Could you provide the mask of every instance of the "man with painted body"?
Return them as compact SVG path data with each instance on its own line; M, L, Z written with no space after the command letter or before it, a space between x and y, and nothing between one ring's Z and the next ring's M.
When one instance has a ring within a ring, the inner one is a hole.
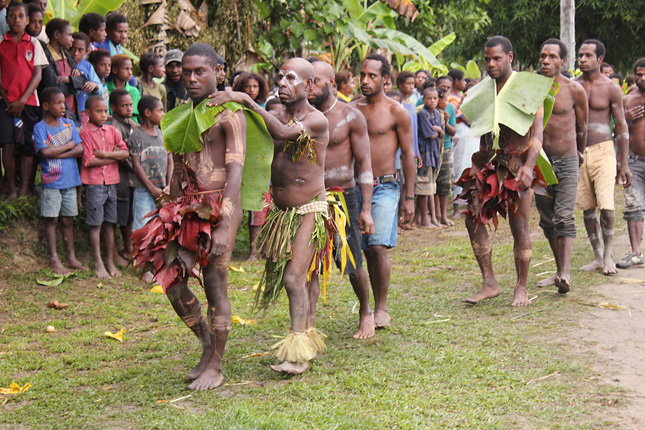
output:
M389 326L391 320L387 306L387 294L390 282L391 264L387 250L396 246L398 230L398 206L400 191L396 176L395 157L397 149L401 148L401 155L405 179L406 197L402 203L404 222L410 221L414 213L414 187L416 171L414 156L410 116L400 103L386 96L383 85L390 75L390 63L383 57L372 53L363 63L360 74L360 88L363 96L352 103L364 116L367 121L374 184L371 210L375 232L371 235L363 235L362 242L375 301L374 312L374 321L376 328Z
M203 317L200 303L187 284L187 276L178 284L167 291L168 297L177 314L202 342L203 353L198 366L188 374L187 379L193 381L188 388L202 390L215 388L222 383L222 358L230 329L231 319L230 301L227 294L227 275L237 231L242 218L242 211L240 199L241 178L245 153L246 131L246 117L242 111L233 112L226 110L219 115L217 123L203 134L204 145L201 152L186 154L185 159L187 165L193 170L200 185L213 192L221 190L221 221L212 230L210 243L205 246L210 249L209 264L203 268L203 284L208 303L207 322ZM217 83L217 60L215 50L207 44L198 43L188 48L182 59L182 77L188 95L196 106L216 90ZM174 154L174 171L170 186L171 198L180 196L180 184L183 161L180 156Z
M533 123L528 132L523 136L502 124L499 137L499 150L493 149L493 135L489 133L482 136L480 142L480 150L473 155L472 160L473 167L467 169L462 177L468 172L473 175L486 169L487 165L495 160L495 170L502 170L507 173L509 179L516 181L518 190L513 192L515 201L511 202L510 207L516 206L516 210L509 209L507 214L514 243L514 257L517 276L512 306L529 306L530 302L527 292L527 281L532 251L529 228L529 219L535 163L542 145L542 131L543 115L541 107L534 117ZM469 209L466 214L465 222L471 242L472 247L483 277L483 286L475 295L464 300L467 303L475 304L483 300L498 296L501 291L494 276L492 264L492 246L486 226L479 223L473 199L467 194L480 191L476 186L469 189L467 183L459 179L458 184L464 186L463 196L469 199ZM495 81L498 95L513 73L512 68L513 55L511 42L502 36L493 36L484 45L484 59L489 77ZM500 195L510 190L503 184L500 188Z
M275 143L274 156L271 173L273 204L280 210L284 211L294 208L304 207L314 201L326 203L324 172L326 148L329 141L329 129L328 122L324 115L309 104L307 97L313 85L315 73L312 65L303 58L292 58L283 64L280 70L278 80L278 95L285 109L278 111L267 112L251 99L247 94L239 92L220 92L212 96L211 104L217 105L232 101L242 104L262 116ZM315 224L314 213L306 212L298 226L289 259L284 270L283 280L288 296L291 321L291 331L289 335L307 336L310 303L306 282L307 274L316 252L316 245L312 240ZM315 160L313 164L306 151L296 160L288 147L304 134L309 135L314 142ZM272 370L293 374L303 373L308 367L309 358L297 361L285 360L278 365L271 366ZM258 243L262 242L262 231Z
M586 94L582 86L566 77L561 72L567 60L567 48L559 39L547 39L541 48L539 73L544 76L554 78L554 83L560 87L556 95L553 110L543 133L543 147L553 167L558 183L547 188L548 195L536 195L536 205L541 217L540 224L554 254L557 269L554 275L537 283L538 288L556 284L559 294L566 294L570 289L570 264L573 240L576 234L576 227L574 219L574 211L579 175L579 167L586 144L588 105Z
M326 155L325 168L325 188L339 187L343 189L349 217L345 227L347 241L355 262L355 266L346 258L344 275L347 275L360 303L359 316L359 328L354 337L361 339L374 337L374 317L369 305L369 281L367 271L363 266L360 246L361 234L373 234L374 228L371 213L373 178L370 159L370 150L367 124L363 115L359 110L345 103L340 103L331 90L335 84L334 70L328 63L321 61L314 61L315 78L312 89L309 94L309 102L326 116L329 122L330 140ZM314 324L316 304L319 293L319 279L314 275L310 285L310 326ZM357 181L362 199L362 205L359 212L356 185ZM336 245L336 263L341 268L341 256Z
M631 251L617 263L617 267L624 269L644 264L641 249L645 208L645 118L644 114L645 108L645 57L638 59L634 65L634 74L636 78L636 90L624 97L623 102L629 133L629 168L633 175L632 185L624 190L626 203L624 217L627 222Z
M583 210L585 227L595 255L594 260L580 269L588 271L601 270L606 276L617 272L612 255L615 219L614 188L616 179L626 189L631 183L632 177L628 164L629 139L627 125L625 121L621 90L612 80L600 73L600 67L605 54L605 48L601 41L590 39L581 44L578 54L579 67L583 74L574 80L582 85L587 95L589 108L586 147L584 151L577 194L576 209ZM612 116L615 124L618 167L616 165L616 155L612 138L611 122ZM600 223L596 214L596 209L600 209Z

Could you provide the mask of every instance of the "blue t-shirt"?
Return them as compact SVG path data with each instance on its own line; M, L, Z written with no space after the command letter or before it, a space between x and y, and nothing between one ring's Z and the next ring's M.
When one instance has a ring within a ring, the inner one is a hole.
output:
M445 110L450 114L449 120L448 118L447 124L453 127L457 126L456 125L456 113L455 108L449 102ZM444 149L452 149L453 145L452 144L452 138L446 131L444 138Z
M410 103L402 102L403 107L409 112L412 126L413 144L414 153L415 157L419 156L418 135L418 130L417 113L415 103L411 101Z
M91 93L87 93L82 90L78 90L76 96L78 104L78 112L85 112L85 106L87 99L90 95L102 95L102 88L105 84L102 84L91 63L87 60L83 60L76 64L76 66L80 72L84 73L88 80L97 84L99 89Z
M41 178L43 188L66 189L81 185L80 177L77 162L75 157L63 158L45 158L40 156L42 173ZM33 136L36 154L39 154L41 149L46 148L59 147L71 141L81 144L81 140L73 121L68 119L59 119L59 126L53 127L47 124L42 120L34 126Z

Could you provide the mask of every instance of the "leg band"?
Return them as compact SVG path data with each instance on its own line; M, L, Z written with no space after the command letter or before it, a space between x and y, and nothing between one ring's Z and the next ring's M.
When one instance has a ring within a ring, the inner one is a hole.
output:
M598 240L599 239L597 234L593 234L589 235L589 240L592 242L594 242Z
M590 210L592 211L584 211L583 214L583 218L587 220L597 219L597 215L595 210Z
M203 320L203 316L201 312L201 307L198 311L181 317L182 321L190 328L196 327L197 326L201 324Z
M614 229L601 228L603 236L613 236L614 234Z
M529 250L523 250L516 253L517 258L521 260L530 260L532 256L532 249L527 249Z
M473 242L472 244L473 252L475 256L481 256L489 254L492 252L492 248L491 244L483 245Z
M214 312L215 312L214 308L209 308L208 316L209 328L209 333L212 335L216 334L219 331L230 331L231 327L231 315L215 315Z

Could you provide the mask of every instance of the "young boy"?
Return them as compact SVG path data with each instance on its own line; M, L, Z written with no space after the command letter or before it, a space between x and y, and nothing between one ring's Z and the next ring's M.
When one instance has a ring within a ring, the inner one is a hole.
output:
M26 33L36 39L43 29L43 20L44 14L42 10L39 5L33 4L28 4L28 9L29 23L26 29ZM42 42L42 46L44 47L47 45Z
M71 268L87 270L75 256L73 233L73 218L78 215L77 200L77 188L81 183L77 163L75 158L83 153L83 149L80 138L73 121L64 118L66 110L65 97L61 90L55 87L50 87L41 92L40 97L45 118L34 126L34 141L36 153L40 156L42 175L42 192L40 202L41 215L45 220L45 229L50 268L55 272L62 275L70 273L61 263L58 257L56 249L56 229L59 215L62 221L66 250L67 263Z
M31 140L34 126L40 119L39 106L35 91L41 79L42 73L41 67L48 64L40 42L24 32L29 21L27 6L21 3L11 3L7 9L7 22L10 28L0 43L0 120L0 145L10 200L17 198L15 154L17 148L21 156L21 195L28 194L31 181L33 164L34 148Z
M110 92L117 88L124 88L131 94L133 102L133 120L139 123L139 118L138 103L141 97L141 94L137 88L129 83L132 77L132 61L126 54L116 54L111 59L111 78L106 83L107 87Z
M98 49L88 54L88 60L92 65L100 82L98 92L107 104L109 100L109 91L107 87L107 79L111 73L111 58L108 51L102 49Z
M106 123L108 115L107 103L99 96L90 96L85 104L89 119L88 125L80 132L83 148L81 176L81 182L85 185L86 197L86 222L90 227L90 241L95 264L94 269L97 276L102 279L109 279L113 276L120 276L121 274L114 264L114 225L117 220L116 186L119 182L119 174L117 162L128 157L129 153L127 147L116 129ZM106 252L105 265L101 257L101 251L100 238L103 226Z
M139 104L142 120L141 126L133 131L130 137L129 145L135 179L134 184L133 211L133 230L137 230L145 225L148 219L144 217L156 208L156 200L163 192L168 192L167 188L172 175L173 167L171 155L165 149L162 133L159 128L164 114L164 107L160 100L152 96L143 96Z
M68 117L73 118L76 124L80 126L80 117L78 107L76 100L76 92L95 89L96 85L92 83L88 84L88 77L82 74L76 67L68 50L72 47L73 43L72 33L69 21L58 18L52 18L47 24L45 30L49 40L45 54L49 62L49 66L45 71L40 89L51 86L56 86L62 91L65 96L69 114Z
M438 104L438 94L437 89L429 87L422 91L424 107L417 113L418 121L419 165L416 178L415 193L417 197L414 223L423 227L438 228L439 224L436 218L434 196L436 192L436 175L440 167L444 133L442 114L436 108ZM428 209L431 213L428 218Z
M105 22L105 28L106 36L102 42L95 41L94 46L98 49L104 49L108 51L111 56L124 53L122 46L125 42L127 38L128 28L128 22L127 18L124 14L116 12L111 12L106 15Z
M106 38L106 24L105 17L97 13L86 13L81 18L79 22L79 31L86 34L91 42L87 48L90 52L98 49L94 44L102 45Z
M449 100L449 93L442 88L438 89L438 108L444 120L445 133L443 141L443 151L441 164L437 178L437 191L435 201L435 208L437 213L437 217L442 225L451 226L455 224L448 217L447 212L450 196L452 192L452 185L454 181L453 174L453 167L454 163L453 156L452 136L456 134L456 112Z
M85 126L88 121L88 117L85 108L86 101L89 95L99 95L99 89L103 86L91 63L84 59L88 51L90 45L90 41L87 35L81 32L72 33L73 44L70 50L71 57L81 74L85 75L88 81L81 90L76 92L76 100L78 104L78 109L81 121L81 127Z
M117 224L120 229L124 246L124 257L129 260L132 255L132 242L131 238L132 232L132 188L134 185L134 175L130 158L119 161L119 169L120 181L117 187ZM132 133L138 126L131 118L133 114L133 104L131 95L126 89L115 89L110 95L110 108L112 112L112 118L108 123L117 129L125 143L129 146L129 140ZM116 263L124 265L125 261L116 251L114 256Z
M165 111L167 104L167 95L166 88L161 82L156 82L153 78L162 79L165 75L165 68L161 57L153 53L146 53L140 56L140 69L142 74L140 79L142 86L142 95L148 95L153 96L162 101Z

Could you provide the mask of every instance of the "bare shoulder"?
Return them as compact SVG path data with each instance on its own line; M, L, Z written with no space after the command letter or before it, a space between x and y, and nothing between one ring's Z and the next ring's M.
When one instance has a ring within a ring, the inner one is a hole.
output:
M584 88L580 83L575 80L572 80L568 79L565 84L567 88L571 93L574 97L585 97L586 99L586 93Z
M360 110L366 106L367 105L366 100L367 99L363 96L354 100L347 104L349 106L356 108Z
M409 112L404 108L402 104L393 99L389 99L384 102L388 107L389 111L395 118L399 119L403 117L409 118Z
M637 91L624 95L623 100L625 107L630 108L637 105L641 104L643 100L643 98L638 91Z

